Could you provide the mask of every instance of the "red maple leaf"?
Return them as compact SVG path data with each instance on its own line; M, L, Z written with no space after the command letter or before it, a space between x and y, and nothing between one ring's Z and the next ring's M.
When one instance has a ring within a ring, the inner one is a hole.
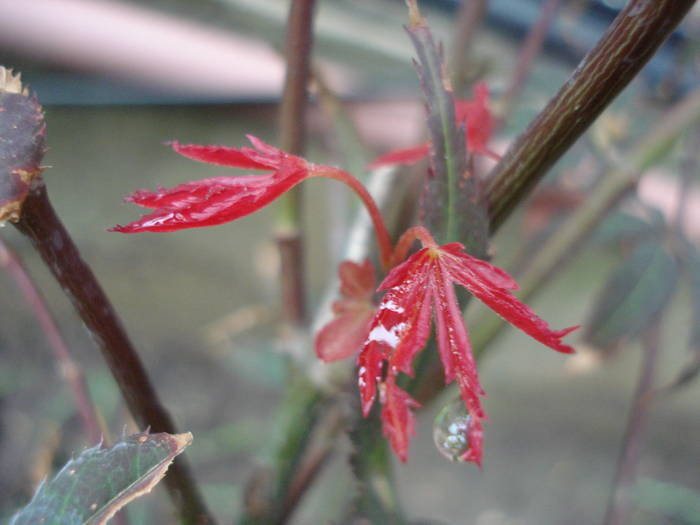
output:
M194 160L222 166L266 171L271 172L263 175L225 176L184 183L169 189L161 188L155 191L137 190L124 200L155 210L126 226L118 225L108 230L126 233L153 232L167 232L190 228L212 226L232 221L250 214L266 206L296 185L310 177L325 177L344 183L360 197L370 215L377 237L382 265L388 270L392 247L391 240L378 207L364 186L352 175L336 167L312 163L274 147L251 135L246 135L254 147L235 148L215 145L182 145L177 142L170 143L171 147L180 154Z
M175 152L192 159L222 166L271 171L267 174L254 176L223 176L185 183L170 189L161 188L156 191L138 190L127 197L126 201L155 210L126 226L117 226L109 230L125 233L152 232L166 232L189 228L217 225L237 219L259 210L305 179L315 175L310 164L304 159L282 151L253 136L247 135L254 148L243 147L239 149L230 147L206 145L182 145L177 142L170 143Z
M499 160L500 156L487 147L495 126L493 116L489 108L489 89L485 83L477 83L474 88L474 99L455 100L455 114L457 125L464 124L466 128L466 145L467 151L473 154L485 155L495 160ZM397 164L412 165L427 157L430 151L430 143L425 143L414 147L390 152L379 157L370 164L369 169Z
M379 388L384 431L401 461L407 460L409 439L413 431L413 420L409 410L419 405L394 383L400 372L413 376L412 362L417 353L424 348L430 333L431 312L435 322L437 344L447 384L457 380L463 402L471 416L468 437L469 449L461 459L481 464L482 440L481 420L486 417L479 398L485 394L480 384L466 328L454 289L454 284L461 285L509 322L540 342L560 352L572 353L573 349L561 342L561 338L578 327L554 331L526 305L517 300L510 290L517 289L517 285L505 271L465 253L460 243L438 246L425 228L416 226L403 235L411 239L420 239L423 248L392 269L378 288L386 292L370 325L367 339L358 358L358 379L364 416L369 414Z
M340 290L342 298L334 303L332 308L335 315L334 319L327 323L317 334L315 340L315 348L317 356L324 362L330 362L350 357L360 349L366 338L369 324L376 310L376 305L372 302L376 281L374 267L368 259L361 264L349 261L342 262L338 271L341 284Z

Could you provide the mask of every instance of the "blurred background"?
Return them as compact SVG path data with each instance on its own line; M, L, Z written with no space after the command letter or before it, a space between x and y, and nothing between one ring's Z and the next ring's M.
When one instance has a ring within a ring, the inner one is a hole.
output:
M278 289L272 208L225 226L166 234L119 235L105 229L138 218L138 210L121 202L129 192L224 174L221 168L188 162L162 145L166 141L242 145L248 132L275 144L276 113L284 72L282 55L287 0L31 0L0 0L0 64L19 72L45 108L48 127L45 178L53 204L114 303L179 427L195 435L189 453L209 505L224 524L238 515L245 479L277 440L272 423L284 383L285 355L277 343ZM599 523L604 515L640 364L639 334L663 309L662 352L656 372L658 386L673 383L697 353L693 304L700 303L700 291L690 286L698 269L686 271L669 238L697 243L700 232L695 130L642 178L638 187L531 304L555 328L582 323L577 355L568 358L545 349L516 330L507 329L480 363L482 381L488 393L484 470L444 460L432 443L432 420L449 396L421 412L409 463L395 467L407 515L447 523L502 524ZM320 0L316 17L315 68L334 97L316 95L311 109L309 159L348 166L359 176L375 154L420 142L424 126L419 86L411 61L413 51L404 32L405 6L401 0ZM634 82L552 172L545 182L493 241L494 262L515 273L615 162L676 102L698 87L698 13L697 8ZM0 274L0 520L27 501L40 480L86 446L70 394L31 312L8 273ZM654 403L640 458L631 524L700 524L700 386L691 379ZM618 1L561 0L513 113L492 144L500 154L556 91L626 2ZM475 33L464 75L489 82L495 107L508 87L524 42L541 16L544 0L491 0ZM134 431L109 372L70 305L25 240L9 226L0 236L21 258L44 293L75 358L84 369L91 392L113 435ZM354 206L336 185L315 181L306 185L307 269L310 305L317 307L339 259ZM292 523L332 523L340 517L353 482L347 463L348 445L343 437L319 487L307 495ZM167 523L171 508L162 488L129 506L132 524ZM450 46L459 1L421 1L436 36ZM664 253L650 255L638 247L651 245ZM667 255L673 264L651 264Z

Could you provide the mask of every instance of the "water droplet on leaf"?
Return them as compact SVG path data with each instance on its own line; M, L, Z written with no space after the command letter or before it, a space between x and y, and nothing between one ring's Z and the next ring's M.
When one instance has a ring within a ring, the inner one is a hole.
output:
M439 452L446 458L451 461L458 461L469 450L468 432L472 417L468 412L461 398L457 397L449 403L439 412L434 421L433 428L433 436L434 442Z

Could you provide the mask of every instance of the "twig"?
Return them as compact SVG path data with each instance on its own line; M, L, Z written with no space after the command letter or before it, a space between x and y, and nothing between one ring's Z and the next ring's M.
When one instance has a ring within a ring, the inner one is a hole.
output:
M153 432L178 433L167 411L160 402L140 359L112 306L91 270L81 257L77 248L52 208L43 181L39 179L34 181L34 186L24 202L20 219L14 224L18 230L29 238L52 273L72 302L78 313L97 343L125 399L131 413L142 428L150 427ZM215 523L204 505L186 462L180 455L170 467L165 482L185 524L197 525Z
M483 19L488 7L488 0L463 0L457 16L454 35L452 42L450 59L451 77L454 92L458 97L463 96L463 92L468 83L469 65L472 43L479 26Z
M306 136L306 115L309 83L310 79L310 57L313 40L312 30L314 14L315 0L292 0L290 4L287 27L286 50L286 75L279 117L280 148L294 155L303 155ZM281 267L283 317L288 326L300 328L305 325L306 321L303 256L303 238L301 230L302 196L301 187L296 187L282 197L277 240L280 253Z
M501 100L502 107L496 127L500 127L509 117L515 103L519 97L526 81L531 71L532 66L542 47L555 14L562 0L546 0L542 7L538 21L532 27L518 56L514 70L508 87Z
M656 320L644 333L642 339L643 355L641 369L624 438L618 459L617 468L603 525L622 525L626 520L626 516L629 509L629 491L634 481L641 451L642 439L646 430L649 416L649 410L652 398L653 379L661 349L660 340L660 320Z
M28 274L24 266L15 253L0 239L0 266L4 266L14 279L31 308L52 348L61 374L71 390L88 440L93 445L106 438L107 433L99 417L90 397L83 373L71 356L67 346L44 299Z
M603 110L636 75L694 4L695 0L630 0L595 47L583 60L571 77L509 149L492 173L487 189L490 219L493 231L497 230L515 206L524 198L547 171L575 142Z

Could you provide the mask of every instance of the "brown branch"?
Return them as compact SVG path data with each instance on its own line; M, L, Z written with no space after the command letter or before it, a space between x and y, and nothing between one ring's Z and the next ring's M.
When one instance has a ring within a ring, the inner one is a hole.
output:
M140 359L111 304L91 270L81 257L79 252L51 205L43 181L35 180L34 187L24 201L20 220L14 224L20 232L28 237L68 296L98 345L123 396L132 415L142 428L150 427L151 432L178 433L170 416L160 402ZM165 482L175 503L178 507L184 523L195 525L215 523L203 503L188 466L180 455L170 467Z
M287 68L279 116L279 140L281 149L295 155L303 155L306 138L306 114L308 102L308 88L311 76L310 58L313 41L313 24L315 0L292 0L289 9L285 49ZM305 298L303 252L303 237L300 229L302 208L302 187L296 187L283 197L279 232L277 240L281 259L281 266L283 318L288 326L301 327L306 324L307 310Z
M694 4L696 0L631 0L620 13L595 47L590 51L570 78L529 126L518 138L495 168L487 188L489 211L493 232L502 224L513 208L524 199L547 171L576 141L610 102L624 89L679 23Z

